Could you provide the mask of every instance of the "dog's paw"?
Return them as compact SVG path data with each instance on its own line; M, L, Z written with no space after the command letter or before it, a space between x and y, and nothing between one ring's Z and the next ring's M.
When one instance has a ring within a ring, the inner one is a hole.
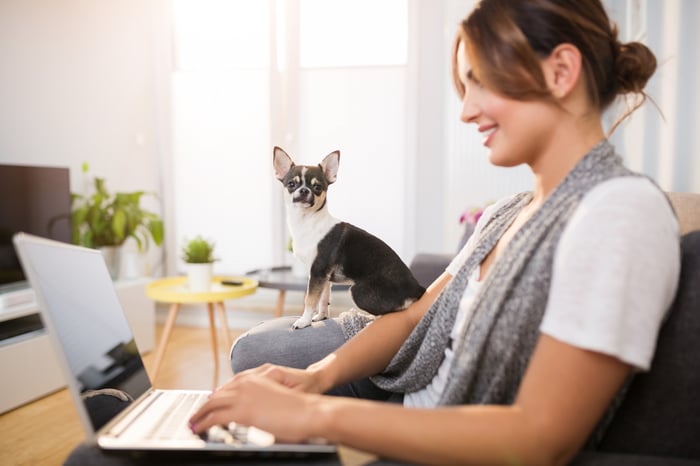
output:
M328 318L328 314L326 313L321 313L319 312L314 315L312 319L313 322L318 322L324 320Z
M293 329L299 329L307 327L311 325L312 319L303 316L296 320L292 326Z

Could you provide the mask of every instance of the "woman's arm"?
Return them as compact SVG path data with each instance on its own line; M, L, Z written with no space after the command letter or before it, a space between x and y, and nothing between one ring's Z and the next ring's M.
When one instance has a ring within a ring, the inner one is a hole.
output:
M400 406L345 399L322 399L316 409L322 413L322 421L312 436L325 434L332 441L384 456L425 464L524 464L551 465L565 464L581 448L629 373L630 367L619 360L602 354L580 349L543 335L532 358L515 403L510 406L464 406L433 409L407 409Z
M326 438L335 443L350 446L382 456L424 464L521 464L554 465L565 464L581 448L629 373L630 367L621 361L603 354L580 349L542 335L527 370L516 400L512 406L461 406L432 409L409 409L393 404L310 394L288 389L264 377L254 374L238 378L227 389L216 392L194 419L194 431L199 432L215 424L222 424L231 420L260 427L273 433L281 440L296 441L317 437Z
M253 375L263 376L289 388L310 393L322 393L336 386L379 373L386 367L415 326L424 315L451 278L449 272L443 272L428 288L421 298L404 311L384 315L378 318L337 350L318 362L305 369L297 369L268 364L244 371L236 375L217 390L224 390L241 377Z
M414 328L430 307L451 278L450 274L444 272L429 286L423 296L404 311L384 315L378 318L337 350L318 362L310 366L307 370L311 372L318 381L320 388L319 392L324 392L334 387L379 373L386 367Z

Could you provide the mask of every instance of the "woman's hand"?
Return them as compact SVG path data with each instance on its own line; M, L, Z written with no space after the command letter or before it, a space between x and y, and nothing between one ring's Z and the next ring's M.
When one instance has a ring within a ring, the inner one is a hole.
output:
M194 433L201 433L215 425L226 425L233 421L244 425L258 427L271 433L280 441L297 443L316 436L313 431L315 407L320 403L321 396L304 392L303 387L307 386L308 378L303 376L305 371L269 365L247 371L235 376L227 383L212 393L209 399L190 419L190 427Z
M292 368L270 364L263 364L261 366L244 371L236 375L229 381L216 390L218 391L224 389L228 386L237 382L244 378L254 375L260 376L297 391L312 393L321 393L328 389L322 386L320 374L317 370Z

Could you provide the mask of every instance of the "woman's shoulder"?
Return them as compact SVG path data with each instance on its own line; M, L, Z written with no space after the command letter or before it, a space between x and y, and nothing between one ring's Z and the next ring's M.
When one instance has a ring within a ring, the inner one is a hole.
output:
M648 177L640 175L634 176L625 176L615 177L605 181L592 188L584 197L584 202L593 202L605 198L609 201L611 196L619 197L619 201L627 201L636 198L644 198L645 200L666 203L666 196L658 185Z
M643 371L649 367L659 326L675 294L680 266L678 223L669 202L661 189L648 178L635 176L610 179L591 189L582 199L566 225L556 251L549 299L542 327L543 332L574 346L613 355Z
M617 219L618 223L625 224L630 227L659 222L677 226L677 222L671 204L662 190L650 179L644 176L628 176L624 177L617 177L603 182L590 190L582 199L576 211L575 215L579 217L591 217L596 224L602 219Z

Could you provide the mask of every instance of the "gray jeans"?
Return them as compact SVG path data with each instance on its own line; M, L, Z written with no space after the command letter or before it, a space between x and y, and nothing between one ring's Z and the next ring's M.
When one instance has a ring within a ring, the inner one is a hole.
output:
M238 338L232 347L230 356L233 372L235 373L267 363L271 363L288 367L305 368L334 351L346 341L341 328L336 319L329 319L314 323L310 326L302 329L292 330L292 324L298 317L288 316L263 322ZM378 387L368 379L364 379L332 389L327 394L376 400L401 401L402 395L385 391Z

